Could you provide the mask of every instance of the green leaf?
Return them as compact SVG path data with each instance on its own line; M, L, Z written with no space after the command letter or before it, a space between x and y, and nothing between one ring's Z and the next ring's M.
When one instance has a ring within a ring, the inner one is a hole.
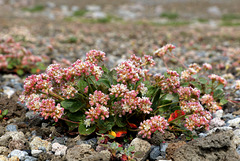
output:
M154 111L156 107L157 107L160 100L159 100L161 92L161 89L159 88L158 87L154 94L152 100L152 108Z
M13 69L14 67L12 64L8 64L7 69Z
M70 131L71 131L77 128L78 126L78 124L66 121L64 122L67 124L69 132Z
M73 100L65 100L61 102L62 108L63 106L65 110L66 109L73 113L78 111L80 109L86 106L86 104L84 103L79 102L81 101Z
M77 111L79 112L71 113L70 113L67 115L70 120L79 122L79 121L83 120L87 119L86 118L85 114L81 111Z
M37 72L37 68L31 68L31 73L36 73Z
M202 84L206 84L208 82L207 79L206 79L202 77L200 79L199 77L199 82Z
M127 124L125 120L124 121L123 117L116 116L115 119L116 125L119 127L125 127Z
M202 88L200 84L198 82L192 81L189 83L191 84L196 88L201 89Z
M147 95L146 93L147 97L149 97L153 96L153 95L156 91L157 88L153 86L151 86L148 88Z
M178 67L176 70L177 73L180 74L181 74L182 70L183 71L185 70L181 67Z
M79 81L77 85L82 93L83 91L84 93L84 89L88 86L88 83L82 79L80 80Z
M216 88L217 89L223 89L224 85L223 84L219 84Z
M84 135L89 135L95 131L96 129L96 125L95 124L88 128L85 127L87 126L83 123L80 123L79 125L78 132L79 130L79 134Z
M17 74L21 76L22 75L24 74L24 71L20 69L18 69L17 72Z
M103 84L109 88L111 87L110 81L107 79L100 79L96 82L99 84Z
M192 78L196 79L200 76L197 74L193 75L192 74Z
M2 114L4 116L6 116L8 113L8 109L7 109L3 111Z
M223 90L222 89L218 89L214 91L214 93L213 97L215 98L219 97L223 94Z
M130 146L129 148L128 146L128 151L132 152L136 149L135 148L134 146Z
M110 72L108 68L103 65L102 68L102 69L104 72L104 73L108 74Z
M111 139L115 139L116 138L112 135L106 134L103 136L107 136Z
M180 86L184 87L188 87L189 86L189 82L185 82L180 84L182 85Z
M223 105L229 102L228 101L228 100L224 98L220 99L220 104Z

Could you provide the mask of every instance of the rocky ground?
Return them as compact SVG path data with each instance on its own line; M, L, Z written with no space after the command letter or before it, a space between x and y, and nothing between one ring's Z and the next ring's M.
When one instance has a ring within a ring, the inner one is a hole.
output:
M0 38L12 37L17 41L37 55L49 55L49 64L55 60L59 61L63 58L73 62L80 58L84 58L86 52L92 49L98 49L104 51L108 56L107 65L112 67L125 60L133 53L137 55L151 54L158 48L168 43L172 43L177 47L174 53L178 60L170 59L165 60L170 68L180 66L180 61L185 64L196 63L202 64L206 62L213 65L213 72L227 78L226 97L234 101L227 104L215 114L209 131L199 134L199 138L190 141L183 137L176 139L173 133L167 132L163 135L159 133L154 134L151 140L134 139L131 143L138 151L142 151L143 155L139 156L136 160L215 160L240 160L240 104L235 102L240 100L240 91L234 91L234 80L240 79L240 16L238 7L240 2L236 0L229 2L223 0L197 1L183 0L179 1L167 0L159 2L155 0L142 1L138 0L123 0L115 1L99 0L79 1L69 0L67 4L62 0L42 1L26 0L0 0ZM106 150L98 151L96 138L88 138L69 133L66 129L50 120L45 120L19 103L17 99L19 94L23 89L23 83L24 77L2 72L0 76L1 83L0 110L10 110L4 120L0 120L0 160L43 161L50 160L54 161L67 160L71 161L84 160L110 160L110 152ZM150 72L165 72L164 63L159 59L155 68ZM50 52L49 47L53 48Z

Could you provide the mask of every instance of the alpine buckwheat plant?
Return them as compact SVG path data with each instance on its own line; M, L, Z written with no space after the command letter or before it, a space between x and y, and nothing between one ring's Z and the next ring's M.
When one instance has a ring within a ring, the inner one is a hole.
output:
M89 135L96 132L104 135L108 133L116 137L123 137L137 134L145 138L150 138L153 133L157 131L164 133L165 130L174 131L175 134L184 133L189 134L193 130L208 130L210 121L212 118L212 113L221 108L220 106L227 102L224 98L224 94L223 87L227 84L226 80L219 76L213 74L208 76L208 71L212 69L211 65L205 63L202 67L197 64L191 64L184 69L172 70L168 69L164 75L156 73L153 77L149 72L149 68L155 64L153 58L147 54L142 57L133 55L127 60L111 70L102 65L105 58L105 53L101 51L91 50L86 55L86 60L78 60L68 67L63 67L59 64L50 64L44 73L37 75L32 75L27 78L24 83L24 90L19 99L26 104L28 108L41 114L45 119L50 118L63 121L69 126L69 132L77 128L80 135ZM169 44L154 52L156 56L163 57L167 53L171 53L175 46ZM239 83L236 83L236 89L239 89Z
M25 48L19 43L15 42L12 38L8 38L10 39L0 41L0 71L1 71L9 73L17 73L18 75L22 75L26 72L29 73L38 73L42 70L45 70L45 67L44 62L48 59L47 56L39 56L33 55L30 51Z

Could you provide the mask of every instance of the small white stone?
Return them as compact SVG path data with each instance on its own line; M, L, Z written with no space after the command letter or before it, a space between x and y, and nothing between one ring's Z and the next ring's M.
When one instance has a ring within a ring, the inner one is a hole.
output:
M240 119L240 118L237 118L230 120L226 123L228 123L230 127L239 127Z
M218 118L215 118L210 121L210 125L213 127L220 127L225 125L225 121L224 121L217 117Z
M36 157L40 156L38 155L40 154L44 151L40 150L31 150L31 152L32 156Z
M217 110L216 113L213 114L213 117L216 118L221 118L223 115L223 110Z
M52 146L52 151L55 152L55 155L65 155L66 154L67 146L59 144L60 143L53 143Z
M9 99L10 97L11 99L11 96L15 93L15 89L12 88L7 86L3 86L3 93L7 95Z

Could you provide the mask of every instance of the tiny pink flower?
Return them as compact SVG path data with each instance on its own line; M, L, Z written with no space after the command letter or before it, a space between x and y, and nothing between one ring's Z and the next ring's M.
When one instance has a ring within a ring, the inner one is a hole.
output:
M207 70L211 70L212 69L212 65L207 63L204 63L203 66L204 69Z
M166 45L154 52L155 55L160 57L164 56L167 52L167 51L171 51L170 52L174 49L175 49L175 46L171 44L168 44Z

